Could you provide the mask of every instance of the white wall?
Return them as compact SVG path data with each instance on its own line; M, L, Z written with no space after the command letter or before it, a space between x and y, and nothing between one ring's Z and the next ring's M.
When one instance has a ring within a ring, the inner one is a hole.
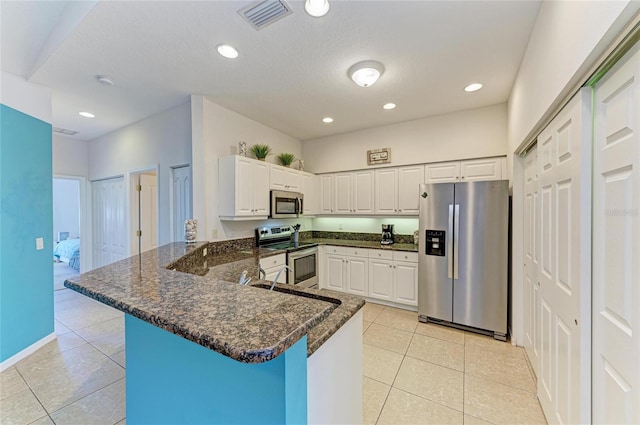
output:
M52 142L53 146L53 175L81 176L86 177L89 175L89 147L88 142L65 137L58 134L54 133Z
M390 147L392 162L383 166L393 166L473 158L505 155L507 151L507 104L500 104L491 106L420 119L397 124L388 125L351 132L338 135L302 141L305 170L316 173L341 171L371 168L367 165L366 154L367 150Z
M512 90L508 104L508 126L509 152L512 153L527 137L550 109L566 95L571 86L579 82L583 75L615 37L640 6L639 2L619 1L544 1L541 7L531 37Z
M218 158L236 153L239 141L245 141L248 147L256 143L267 144L272 148L273 155L267 158L268 162L275 162L275 155L284 152L291 152L299 159L302 153L301 141L213 103L203 96L195 95L192 97L193 141L192 149L193 161L193 192L194 217L199 221L198 240L224 239L253 236L255 228L266 224L273 225L300 222L303 230L310 230L310 219L282 221L261 221L221 222L218 217ZM213 235L214 230L218 233L215 239Z
M28 82L23 78L10 73L2 72L0 79L0 103L26 114L34 117L48 123L52 123L52 112L51 91L48 87L42 86Z
M95 180L124 175L127 181L129 172L158 167L158 194L159 210L158 221L159 225L158 244L162 245L171 242L170 208L171 166L191 164L191 109L188 102L88 142L89 148L89 180ZM126 187L131 187L126 180Z
M80 189L80 181L73 179L67 179L53 178L53 240L57 240L58 232L69 232L69 238L76 238L80 237L80 217L79 213Z

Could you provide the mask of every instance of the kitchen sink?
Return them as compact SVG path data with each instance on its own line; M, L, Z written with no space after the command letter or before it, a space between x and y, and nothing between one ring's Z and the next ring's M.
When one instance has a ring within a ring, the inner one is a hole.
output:
M272 290L278 292L314 299L331 303L337 306L341 305L342 303L340 300L333 298L313 293L301 291L295 289L275 286ZM250 286L263 289L269 290L272 285L266 284L256 284Z

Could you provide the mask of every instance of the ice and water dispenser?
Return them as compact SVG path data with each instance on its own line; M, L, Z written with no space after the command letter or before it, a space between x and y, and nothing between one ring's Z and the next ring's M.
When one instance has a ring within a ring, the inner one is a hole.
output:
M445 256L445 238L446 232L437 230L425 230L425 245L426 255L437 256Z

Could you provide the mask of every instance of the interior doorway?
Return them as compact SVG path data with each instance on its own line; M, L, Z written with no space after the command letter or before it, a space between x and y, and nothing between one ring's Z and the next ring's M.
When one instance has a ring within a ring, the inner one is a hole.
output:
M131 255L138 254L157 247L158 243L158 192L157 171L153 169L133 173L130 175L131 191L131 201L130 230L131 228L130 251Z
M53 206L53 247L54 275L53 285L55 290L64 289L63 283L65 279L79 275L80 271L81 223L81 212L80 179L74 178L54 177L52 184Z

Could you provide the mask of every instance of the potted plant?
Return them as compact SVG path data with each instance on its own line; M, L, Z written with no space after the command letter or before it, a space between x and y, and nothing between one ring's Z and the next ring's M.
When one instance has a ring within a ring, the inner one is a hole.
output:
M271 153L271 149L268 145L264 144L255 144L251 147L251 151L253 154L258 160L265 161L267 156Z
M276 158L279 163L280 164L286 167L290 167L290 165L294 162L295 158L294 154L288 153L280 153Z

